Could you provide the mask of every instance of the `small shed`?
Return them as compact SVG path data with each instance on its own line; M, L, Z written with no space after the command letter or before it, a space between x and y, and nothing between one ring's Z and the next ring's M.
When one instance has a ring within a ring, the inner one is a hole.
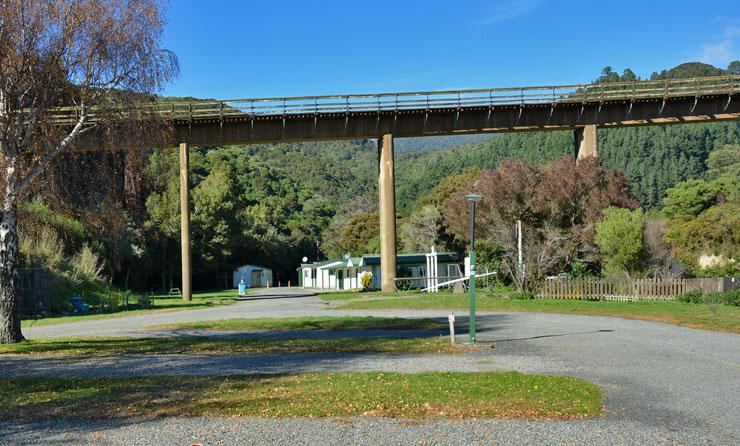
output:
M243 265L235 270L233 274L233 287L237 288L242 279L246 284L247 288L251 288L266 287L268 283L272 286L273 284L273 280L272 269L256 265Z

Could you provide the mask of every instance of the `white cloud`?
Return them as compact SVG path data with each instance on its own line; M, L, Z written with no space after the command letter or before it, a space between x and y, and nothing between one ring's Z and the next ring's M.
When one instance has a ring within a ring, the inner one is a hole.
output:
M729 40L724 40L719 42L711 44L704 44L699 58L700 61L717 66L723 67L733 60L735 60L735 52L733 47L733 43Z
M479 25L491 25L508 20L523 16L529 13L537 7L541 0L496 0L494 6L476 20Z
M740 39L740 27L731 26L726 28L721 36L714 40L701 45L701 50L698 57L700 61L724 68L731 61L738 59L736 44L739 37Z

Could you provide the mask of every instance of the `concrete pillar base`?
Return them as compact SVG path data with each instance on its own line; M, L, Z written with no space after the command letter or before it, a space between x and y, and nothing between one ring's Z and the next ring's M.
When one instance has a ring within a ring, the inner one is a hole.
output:
M576 163L587 157L598 157L598 150L597 125L588 125L586 126L577 128L575 131L575 136L574 141L575 145L574 149L575 151Z
M384 133L378 140L379 164L379 201L380 235L381 275L381 291L395 291L396 265L396 223L394 166L393 135Z
M186 143L181 143L179 148L180 166L180 188L181 210L181 255L182 261L181 265L182 279L181 291L183 300L189 301L192 300L191 278L191 243L190 220L190 204L189 161L189 145Z

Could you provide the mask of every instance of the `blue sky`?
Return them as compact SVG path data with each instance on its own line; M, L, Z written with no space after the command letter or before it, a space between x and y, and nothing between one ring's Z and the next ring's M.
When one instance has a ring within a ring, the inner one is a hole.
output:
M641 76L688 61L698 60L724 67L732 60L740 59L740 1L644 0L640 1L468 0L279 1L171 0L167 8L168 21L164 45L178 54L182 74L163 93L170 95L225 99L348 93L502 87L578 83L592 81L607 64L620 72L628 66Z

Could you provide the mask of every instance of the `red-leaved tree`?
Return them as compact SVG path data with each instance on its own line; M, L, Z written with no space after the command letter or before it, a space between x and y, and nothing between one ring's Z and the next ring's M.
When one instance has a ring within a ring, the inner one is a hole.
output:
M476 225L476 238L497 247L501 260L501 273L511 278L520 290L529 290L547 275L562 271L575 259L598 261L593 241L595 223L600 219L602 211L610 206L636 208L639 204L630 191L626 178L621 173L600 167L598 159L585 159L577 164L568 156L540 168L517 159L505 159L496 170L483 172L478 180L472 183L469 191L460 191L455 199L450 200L443 210L444 225L460 240L467 240L469 232L469 206L462 196L467 192L477 192L485 198L479 203ZM522 220L524 270L520 271L518 264L516 220Z

